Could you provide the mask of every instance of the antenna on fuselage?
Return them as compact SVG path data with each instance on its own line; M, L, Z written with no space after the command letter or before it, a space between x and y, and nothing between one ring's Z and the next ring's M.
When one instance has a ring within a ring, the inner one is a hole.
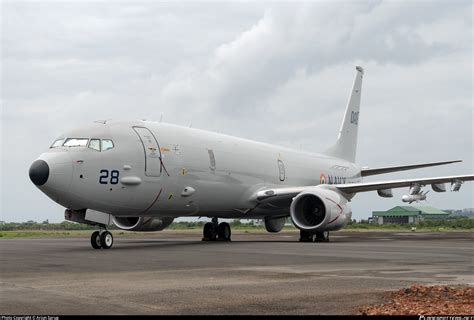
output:
M163 113L161 113L159 122L161 123L163 119Z

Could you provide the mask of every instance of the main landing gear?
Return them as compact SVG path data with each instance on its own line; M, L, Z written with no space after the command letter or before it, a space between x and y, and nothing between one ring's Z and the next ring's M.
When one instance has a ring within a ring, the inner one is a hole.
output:
M112 233L101 227L100 231L96 231L92 233L91 238L91 246L95 249L99 249L101 248L105 249L109 249L112 247L113 243L113 237Z
M217 241L215 240L224 241L231 241L231 229L229 224L225 222L218 223L218 218L212 218L212 222L209 222L204 225L203 232L203 236L202 241Z
M316 233L300 230L300 237L299 242L329 242L329 231L318 232L314 232Z

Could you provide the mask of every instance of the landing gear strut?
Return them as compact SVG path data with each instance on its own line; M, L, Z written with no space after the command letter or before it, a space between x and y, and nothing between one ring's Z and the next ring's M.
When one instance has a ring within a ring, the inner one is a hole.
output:
M329 242L329 231L317 232L314 233L306 231L300 230L300 235L299 242Z
M91 245L94 249L98 249L102 248L105 249L109 249L112 247L113 243L113 237L112 233L108 231L104 228L101 225L100 231L96 231L92 233L91 238Z
M229 224L225 222L218 223L218 218L212 218L212 222L209 222L204 225L203 232L203 236L202 241L214 241L218 240L223 241L231 241L231 229Z
M321 232L316 232L315 237L315 242L329 242L329 231L325 231Z
M299 242L313 242L314 240L314 233L311 233L307 231L300 230L300 235Z

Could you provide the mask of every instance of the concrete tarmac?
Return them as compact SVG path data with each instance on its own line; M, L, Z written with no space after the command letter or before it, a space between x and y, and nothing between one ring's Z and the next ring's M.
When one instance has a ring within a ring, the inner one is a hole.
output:
M385 292L409 286L414 283L427 284L473 284L473 233L447 233L333 232L329 243L299 243L297 232L284 232L276 234L234 232L232 242L200 242L200 232L165 231L144 236L126 236L115 230L114 248L107 250L95 250L90 247L89 238L30 238L0 239L0 265L1 271L0 314L266 314L355 314L362 305L381 303Z

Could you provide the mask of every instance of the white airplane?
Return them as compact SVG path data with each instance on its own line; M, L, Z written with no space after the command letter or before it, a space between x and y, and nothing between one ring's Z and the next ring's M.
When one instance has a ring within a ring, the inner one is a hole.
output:
M358 192L377 191L381 197L392 197L392 188L431 185L434 191L443 191L446 182L460 187L461 182L474 180L474 174L467 175L374 182L362 182L362 177L458 162L459 160L380 168L362 168L355 163L359 114L363 69L356 66L356 76L336 143L328 150L320 154L305 152L210 132L158 122L140 121L101 121L66 132L56 139L49 149L33 162L29 171L30 178L37 187L54 201L65 207L65 218L70 221L96 225L100 228L90 236L92 248L112 248L113 236L106 228L113 223L120 229L134 231L160 231L170 225L176 217L210 216L213 220L204 225L203 240L231 240L231 230L227 222L218 223L218 218L247 219L263 219L267 232L280 232L288 216L300 231L300 241L329 241L329 232L341 229L350 221L352 213L348 203Z

